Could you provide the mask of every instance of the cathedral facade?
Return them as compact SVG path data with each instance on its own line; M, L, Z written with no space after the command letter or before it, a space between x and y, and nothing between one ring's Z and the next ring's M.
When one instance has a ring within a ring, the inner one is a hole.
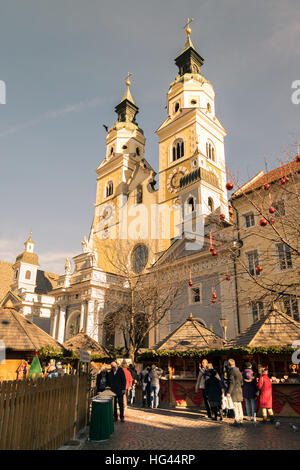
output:
M128 262L136 272L147 271L153 266L159 267L175 256L184 263L193 279L187 286L184 297L184 308L179 311L170 311L167 324L156 327L149 335L148 346L152 346L186 318L190 313L222 336L222 331L219 320L226 317L228 322L228 334L232 337L239 333L235 315L235 293L233 279L234 260L227 252L233 241L227 196L224 142L226 132L215 113L215 94L212 84L201 74L204 60L196 50L191 40L189 27L187 37L183 50L175 60L178 72L167 93L167 117L156 131L159 139L159 171L157 188L156 173L146 159L145 136L136 119L139 109L132 96L128 74L124 96L116 107L117 121L107 132L105 156L97 169L97 186L94 218L89 236L82 241L82 252L73 258L73 270L70 261L66 261L65 274L58 279L57 287L52 292L56 300L52 314L51 333L60 343L82 330L105 346L108 340L101 319L105 313L105 304L111 289L118 289L119 273L111 259L103 253L103 247L110 244L116 250L120 250L129 239L133 248L128 256ZM212 241L213 233L218 233L219 245L218 257L214 257L206 246L206 238ZM114 346L122 346L122 337L113 335ZM211 302L212 294L223 300L215 305Z

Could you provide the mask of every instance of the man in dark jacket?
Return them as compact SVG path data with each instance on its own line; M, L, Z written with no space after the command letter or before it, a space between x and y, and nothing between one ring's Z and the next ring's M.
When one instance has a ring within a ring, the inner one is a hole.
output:
M118 419L117 407L117 403L119 404L120 418L121 422L124 422L124 396L126 388L126 378L122 367L119 367L116 362L111 362L111 370L108 375L107 380L107 386L111 388L111 389L116 395L114 402L114 418L116 422Z
M243 395L242 391L243 379L242 375L238 367L236 367L234 359L229 359L228 362L229 369L228 380L228 388L227 397L232 399L233 403L235 416L235 420L233 424L234 426L238 426L242 424L243 418L243 409L242 407Z

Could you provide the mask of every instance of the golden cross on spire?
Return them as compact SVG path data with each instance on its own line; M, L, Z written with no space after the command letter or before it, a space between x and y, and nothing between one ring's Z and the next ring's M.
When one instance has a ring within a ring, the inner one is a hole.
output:
M126 82L125 82L128 87L132 84L131 83L129 79L131 75L132 77L132 73L128 72L126 78Z
M191 30L190 25L194 20L194 18L187 18L187 22L185 26L184 27L187 35L189 36L191 34Z

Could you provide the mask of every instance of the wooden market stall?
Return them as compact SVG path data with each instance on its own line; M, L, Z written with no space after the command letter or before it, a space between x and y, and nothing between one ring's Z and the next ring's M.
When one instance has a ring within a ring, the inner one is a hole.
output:
M79 359L81 349L82 350L90 352L92 358L95 363L95 365L99 370L103 363L108 361L110 358L108 351L96 341L88 335L82 330L76 335L70 338L63 343L63 347L67 350L72 352Z
M27 370L27 363L31 362L38 351L42 348L48 347L53 348L58 351L63 351L62 345L44 331L30 321L26 319L26 317L15 310L12 303L9 299L4 307L0 309L0 339L3 342L5 350L5 360L0 365L0 381L9 380L15 380L18 378L23 378Z
M215 333L205 327L201 321L195 318L190 314L186 321L172 332L158 344L152 352L144 353L141 359L145 359L150 364L154 362L165 371L165 375L161 380L161 401L172 406L199 406L202 401L202 397L201 392L195 393L195 385L198 373L199 365L199 353L217 349L221 349L225 346L227 342Z
M143 354L140 359L145 364L156 363L165 370L165 376L161 381L161 400L165 405L176 406L202 406L202 392L195 393L195 385L197 377L199 364L203 358L207 358L218 371L222 373L224 362L231 358L235 359L237 366L243 371L245 362L250 361L254 370L258 375L264 366L269 366L269 375L273 384L273 407L276 414L282 416L291 416L300 415L300 373L296 349L292 347L293 343L300 340L300 323L275 307L268 314L253 324L244 332L231 341L227 342L203 326L200 322L191 316L178 328L171 333L153 350Z

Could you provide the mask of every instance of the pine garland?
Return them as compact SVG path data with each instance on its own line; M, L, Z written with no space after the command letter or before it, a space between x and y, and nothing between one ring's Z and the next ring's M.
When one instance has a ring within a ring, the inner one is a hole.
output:
M177 351L173 350L153 350L147 351L143 353L138 356L138 360L141 361L150 360L150 359L154 360L158 358L170 357L195 359L199 359L205 356L211 355L220 356L253 355L258 354L262 354L285 355L292 354L296 349L288 346L270 346L266 347L260 346L258 347L228 348L221 349L195 350Z

